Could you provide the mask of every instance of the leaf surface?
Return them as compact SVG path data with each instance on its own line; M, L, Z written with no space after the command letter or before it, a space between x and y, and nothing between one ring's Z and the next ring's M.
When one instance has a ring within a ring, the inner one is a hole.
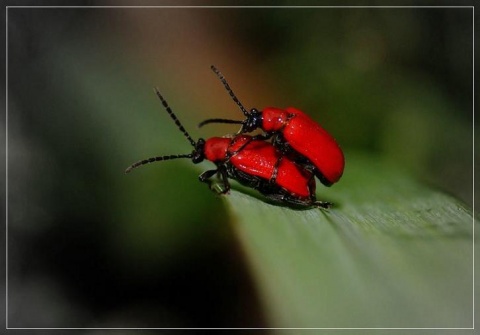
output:
M371 157L353 154L348 156L347 169L342 180L330 189L318 187L318 199L335 202L336 206L329 210L310 209L298 210L268 203L254 196L233 190L230 196L224 198L232 213L234 228L249 263L268 317L273 327L325 328L366 327L473 327L472 301L473 279L473 218L470 209L452 197L422 185L395 167Z

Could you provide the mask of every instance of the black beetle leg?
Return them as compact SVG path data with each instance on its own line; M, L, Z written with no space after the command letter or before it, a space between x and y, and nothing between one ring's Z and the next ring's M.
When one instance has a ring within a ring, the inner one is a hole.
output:
M258 134L252 137L251 139L252 141L261 140L266 140L270 139L273 135L273 133L266 133L262 134Z
M220 192L218 193L223 194L224 194L228 193L231 187L229 182L228 179L227 169L223 166L220 166L218 170L218 172L220 175L223 183L224 189Z
M212 191L212 182L211 177L217 173L219 171L217 170L208 170L199 175L199 180L207 184Z
M333 205L333 203L321 201L315 201L311 204L314 206L318 208L328 209L332 207Z
M207 183L207 184L211 190L218 194L223 194L227 193L230 189L230 185L228 179L228 175L226 170L224 167L220 166L218 169L214 170L208 170L204 172L199 176L199 180L202 182ZM218 173L221 176L223 185L223 189L219 191L215 190L212 184L212 182L211 177Z
M284 193L280 192L280 193L265 194L266 197L276 202L289 204L289 205L305 207L305 208L312 207L327 209L331 208L333 204L329 202L317 201L313 199L300 199Z

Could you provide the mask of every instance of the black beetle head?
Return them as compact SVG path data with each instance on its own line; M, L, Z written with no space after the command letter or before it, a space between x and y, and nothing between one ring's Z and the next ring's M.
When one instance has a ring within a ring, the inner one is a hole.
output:
M257 110L256 108L252 108L249 113L243 124L241 131L243 133L247 132L251 132L258 128L261 128L263 120L262 112Z
M192 152L192 162L195 164L197 164L201 162L205 159L204 150L205 144L205 140L201 138L196 142L195 147L195 148Z

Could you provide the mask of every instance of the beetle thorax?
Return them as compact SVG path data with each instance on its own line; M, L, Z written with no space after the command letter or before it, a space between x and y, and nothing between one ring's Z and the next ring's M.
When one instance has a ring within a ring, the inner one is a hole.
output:
M206 159L215 163L216 162L225 161L227 154L227 150L232 140L231 138L213 137L208 139L205 143L204 150L204 154Z
M282 130L288 120L289 114L287 111L278 108L272 107L268 107L262 110L263 117L262 128L265 132L277 132Z

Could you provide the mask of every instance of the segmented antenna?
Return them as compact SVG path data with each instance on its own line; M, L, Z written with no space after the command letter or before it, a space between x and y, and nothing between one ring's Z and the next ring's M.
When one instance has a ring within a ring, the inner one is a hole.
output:
M181 158L192 158L194 153L189 153L191 154L169 155L163 156L153 157L139 161L133 164L126 169L124 173L129 173L134 169L147 164L155 162ZM191 145L195 148L196 143L191 137L185 129L181 123L171 109L168 104L159 91L158 88L153 88L157 96L158 96L169 115L175 122L175 123L180 130L189 141Z
M245 116L249 116L249 113L238 99L231 88L230 87L222 73L213 65L211 65L211 68L223 84L225 88L233 100L239 107Z
M185 129L179 120L173 112L169 106L167 102L163 97L159 91L155 86L154 90L157 95L161 101L166 110L170 116L175 122L175 123L180 130L189 141L192 146L195 147L196 143Z
M212 119L207 119L198 124L198 126L199 128L207 124L214 123L234 124L244 124L245 122L246 121L241 121L226 119L221 119L216 118Z
M132 170L139 167L144 165L147 164L159 161L169 160L173 159L182 158L192 158L192 154L184 154L180 155L169 155L163 156L153 157L139 161L135 163L128 167L125 171L125 173L129 173Z

